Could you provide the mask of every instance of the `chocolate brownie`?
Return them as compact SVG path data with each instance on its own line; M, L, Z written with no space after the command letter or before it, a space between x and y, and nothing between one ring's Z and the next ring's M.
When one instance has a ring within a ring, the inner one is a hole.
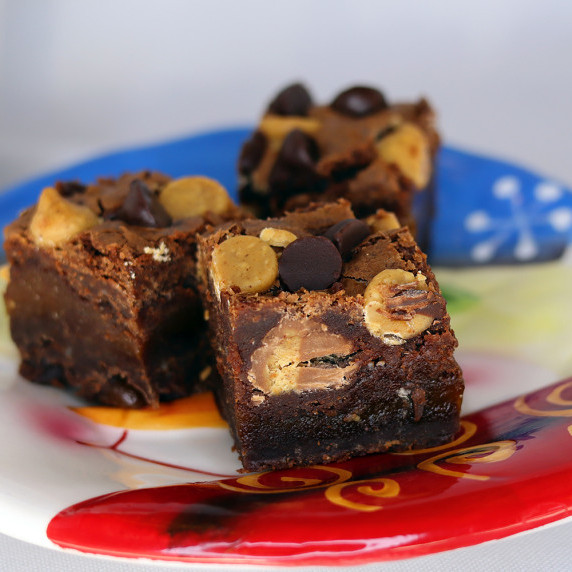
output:
M379 90L369 87L357 86L343 91L328 105L315 105L309 91L302 84L294 84L281 91L269 105L257 129L243 146L238 164L240 201L259 216L278 216L285 211L304 206L313 201L331 201L343 196L350 201L357 217L366 217L381 208L394 212L401 223L411 229L423 250L428 247L430 224L433 215L434 185L434 161L439 145L439 136L435 127L435 113L425 98L413 103L390 104Z
M210 179L194 177L173 180L159 173L144 172L137 174L126 174L116 179L99 179L96 184L62 183L43 190L36 206L28 209L5 230L5 249L10 265L10 279L5 296L12 336L21 354L20 373L33 382L71 387L81 396L107 404L125 407L156 406L159 401L189 394L197 382L209 376L209 351L200 301L196 287L196 234L209 226L240 215L221 185Z
M202 292L209 317L210 332L222 381L217 390L219 404L229 423L244 469L255 471L330 462L369 453L435 446L450 441L458 430L463 386L462 373L452 354L457 345L443 298L434 275L408 229L397 224L395 216L381 211L364 222L355 218L347 200L312 206L278 218L227 223L199 238L198 258Z

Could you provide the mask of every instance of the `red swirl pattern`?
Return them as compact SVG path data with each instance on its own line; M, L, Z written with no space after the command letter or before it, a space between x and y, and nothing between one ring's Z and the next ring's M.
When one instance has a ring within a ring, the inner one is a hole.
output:
M356 458L343 463L244 476L199 483L118 492L75 504L54 517L47 530L49 538L58 545L93 553L192 562L257 564L262 565L310 565L355 564L421 555L511 535L572 515L572 457L561 452L570 449L571 379L466 417L460 434L452 444L406 455L388 454ZM535 473L535 479L522 479L523 474Z

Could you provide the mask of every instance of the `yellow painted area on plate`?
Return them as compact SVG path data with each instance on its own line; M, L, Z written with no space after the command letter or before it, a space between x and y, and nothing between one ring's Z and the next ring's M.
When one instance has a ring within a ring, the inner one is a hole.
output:
M448 289L472 299L471 303L449 303L452 326L463 350L478 350L520 357L546 367L564 376L572 374L572 355L569 342L572 338L572 305L571 301L572 267L561 261L541 264L455 269L434 269L445 294Z
M90 407L72 407L72 411L97 423L125 429L150 430L169 430L204 427L215 428L224 428L228 426L218 412L212 393L206 392L167 403L162 403L157 409L148 408L136 410L94 406Z

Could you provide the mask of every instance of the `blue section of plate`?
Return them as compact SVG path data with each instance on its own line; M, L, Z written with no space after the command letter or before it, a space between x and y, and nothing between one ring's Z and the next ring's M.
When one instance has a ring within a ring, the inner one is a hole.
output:
M572 238L572 191L564 186L513 164L446 147L440 152L437 215L432 231L432 262L436 264L459 265L475 264L536 262L558 258Z
M447 146L440 151L437 212L432 231L431 262L438 265L463 265L531 262L552 259L560 256L572 238L572 191L561 184L509 163L466 152ZM141 147L109 154L27 181L0 194L0 228L12 221L20 210L34 203L42 188L53 184L58 180L76 180L90 183L100 176L115 176L127 171L158 170L175 177L192 174L209 176L219 180L236 199L236 162L241 145L251 132L249 128L237 128L209 132L170 142Z

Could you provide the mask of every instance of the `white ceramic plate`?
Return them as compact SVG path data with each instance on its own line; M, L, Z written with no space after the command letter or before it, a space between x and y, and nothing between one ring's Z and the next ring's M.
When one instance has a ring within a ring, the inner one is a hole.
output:
M265 481L249 481L248 490L238 476L239 463L231 448L231 437L208 403L206 422L193 404L186 422L171 425L146 414L125 414L122 418L103 409L92 409L62 391L30 384L17 377L17 356L8 339L5 316L0 320L0 470L0 532L46 547L66 546L92 553L210 563L327 564L340 557L339 547L331 552L309 542L305 550L277 549L274 535L259 539L255 550L235 540L217 539L226 549L214 549L196 529L196 522L186 522L190 529L166 549L161 536L161 523L149 527L157 504L142 509L139 495L176 494L187 495L182 483L211 483L193 488L191 494L234 487L249 495ZM552 414L531 416L533 420L567 419L568 387L558 383L572 374L572 352L565 340L572 339L572 307L568 302L572 270L566 262L572 216L572 194L562 186L512 165L446 147L440 158L441 174L438 216L434 228L434 261L461 348L458 354L467 382L464 411L468 423L493 423L499 409L492 406L508 399L516 424L516 396L555 384L549 395L558 394L561 401ZM33 203L42 187L58 179L93 180L96 176L143 168L159 169L175 176L197 172L220 179L228 188L234 188L234 159L248 130L231 130L204 134L167 144L113 154L28 182L0 196L0 223L9 222L23 206ZM399 531L380 530L367 549L348 548L339 562L353 564L433 552L501 537L568 517L572 500L559 494L558 483L571 476L569 463L553 461L549 472L556 499L565 509L555 514L533 498L527 506L541 516L528 523L519 513L501 524L484 519L478 531L463 531L461 524L453 533L450 520L431 521L432 532L442 535L432 547L420 536L401 545L395 541ZM290 482L292 502L314 519L321 493L309 493L308 479L321 480L299 471L272 475L278 482L263 485L284 500L284 482ZM318 488L336 491L362 479L368 472L389 480L392 470L379 455L342 465L334 482L325 477ZM505 450L521 481L538 477L535 465L515 463L523 458L528 442L539 443L548 451L555 442L550 423L540 430L538 423L525 434L514 437L515 449ZM108 499L90 504L90 499L117 492L111 500L126 498L126 512L138 507L129 525L111 510L110 520L90 524L93 540L87 540L73 529L79 518L91 518L81 511L109 510ZM422 461L408 468L425 494L418 507L445 493L420 468ZM125 535L150 534L147 547L115 542L119 532L106 539L104 527L119 526ZM256 522L258 512L250 506L229 529L239 536ZM479 462L464 452L464 473L478 475ZM490 474L490 487L481 488L483 508L497 482ZM484 434L479 434L464 444L483 448ZM544 400L547 391L530 396L530 403ZM383 509L389 511L393 502L412 500L398 496ZM260 510L263 515L274 509L268 501ZM78 512L67 508L87 500ZM235 510L221 501L217 510ZM347 541L342 530L335 542ZM451 448L448 460L461 453ZM462 483L475 478L455 477ZM469 416L487 407L487 413Z

